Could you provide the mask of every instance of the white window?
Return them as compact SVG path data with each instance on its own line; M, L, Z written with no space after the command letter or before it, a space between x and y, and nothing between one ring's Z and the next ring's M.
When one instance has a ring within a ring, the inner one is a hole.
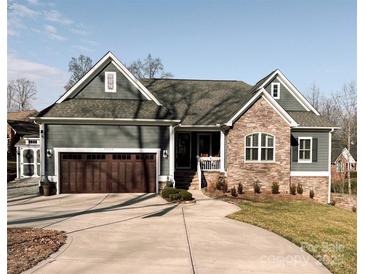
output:
M271 94L274 99L280 99L280 83L272 83L271 86Z
M307 163L311 163L312 161L312 138L310 137L299 137L298 140L299 140L298 153L298 162Z
M105 72L105 92L116 92L116 72Z
M270 162L274 161L274 136L271 135L266 133L255 133L247 136L246 137L245 158L247 162L254 161L266 162Z

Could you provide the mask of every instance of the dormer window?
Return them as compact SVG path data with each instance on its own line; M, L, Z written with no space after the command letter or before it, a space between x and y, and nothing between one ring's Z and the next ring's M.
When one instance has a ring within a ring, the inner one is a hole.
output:
M105 72L105 92L116 92L116 72Z
M272 83L271 88L271 94L274 99L280 99L280 83Z

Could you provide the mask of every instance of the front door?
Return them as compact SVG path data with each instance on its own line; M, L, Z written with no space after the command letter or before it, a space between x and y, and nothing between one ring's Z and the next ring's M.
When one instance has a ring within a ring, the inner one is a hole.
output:
M191 135L192 134L188 133L178 132L180 133L176 133L176 146L175 151L176 157L175 162L176 160L176 168L185 169L190 169L191 167Z
M211 136L211 134L198 134L197 139L198 137L198 147L197 145L198 151L198 155L201 157L207 157L212 155Z

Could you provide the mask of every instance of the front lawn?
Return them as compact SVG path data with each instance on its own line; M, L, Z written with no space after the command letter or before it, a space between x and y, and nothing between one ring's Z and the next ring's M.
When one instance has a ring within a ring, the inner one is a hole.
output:
M65 243L66 239L65 233L53 230L47 230L36 228L8 228L7 233L8 248L7 252L8 272L12 274L20 273L34 266L39 262L45 259L55 252Z
M316 203L317 202L300 200L296 201L281 201L273 200L261 202L245 201L234 199L228 199L240 206L241 210L227 217L240 221L252 224L274 232L286 238L307 251L320 261L333 273L356 273L356 214L350 211L343 209Z

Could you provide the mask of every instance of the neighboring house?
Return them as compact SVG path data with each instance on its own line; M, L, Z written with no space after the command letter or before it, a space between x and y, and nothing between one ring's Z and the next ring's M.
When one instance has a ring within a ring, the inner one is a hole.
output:
M315 191L315 198L326 203L329 199L331 144L331 133L335 128L322 118L313 107L279 70L275 70L252 86L241 81L217 80L158 79L137 80L112 53L108 52L71 88L53 104L33 118L41 126L41 173L56 183L58 193L115 192L157 192L167 181L174 182L178 188L190 179L192 187L200 188L201 177L210 185L215 185L220 174L224 174L229 187L242 183L247 190L258 179L264 189L270 190L273 182L279 182L281 191L288 191L289 184L303 184L306 196L311 188Z
M39 176L40 172L37 172L37 157L40 153L39 138L39 126L32 121L28 120L30 115L36 115L38 111L32 110L31 111L13 112L8 113L7 128L7 138L8 142L7 155L9 160L16 160L16 178L20 178L34 176Z
M357 163L355 159L352 155L347 148L343 148L341 152L341 153L332 155L334 156L331 167L332 179L334 182L338 181L342 181L347 178L348 172L348 171L353 172L357 171Z
M35 116L38 112L35 110L27 110L29 111L9 112L7 114L7 158L15 161L16 153L15 144L19 141L21 137L27 134L34 134L34 132L38 132L38 126L34 122L29 120L29 116Z

